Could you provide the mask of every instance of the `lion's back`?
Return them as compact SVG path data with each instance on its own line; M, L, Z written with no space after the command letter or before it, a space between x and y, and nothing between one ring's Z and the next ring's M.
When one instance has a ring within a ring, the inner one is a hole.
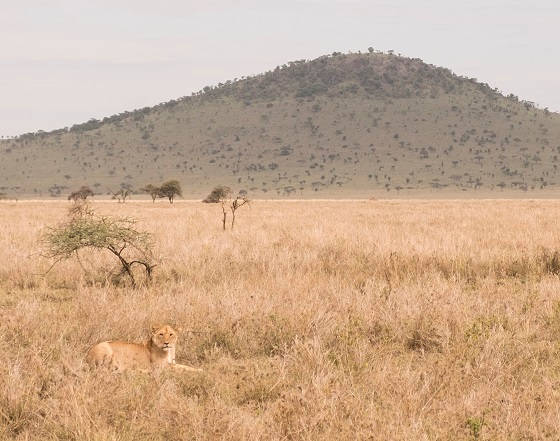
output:
M105 341L95 345L87 352L86 361L90 366L110 366L117 370L122 370L131 368L136 369L146 369L150 368L150 357L147 348L143 345L119 341Z

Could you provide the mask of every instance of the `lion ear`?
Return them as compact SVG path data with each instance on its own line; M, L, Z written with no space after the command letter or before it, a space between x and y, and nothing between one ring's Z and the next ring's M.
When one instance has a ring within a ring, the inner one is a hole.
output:
M160 329L160 326L158 325L152 325L151 328L151 333L154 334Z
M178 326L173 328L179 333L182 333L183 330L182 327Z

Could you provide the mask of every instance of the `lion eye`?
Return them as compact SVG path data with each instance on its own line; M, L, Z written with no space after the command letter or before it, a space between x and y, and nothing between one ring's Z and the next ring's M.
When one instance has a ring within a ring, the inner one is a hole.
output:
M171 332L170 337L171 337L175 334L173 334Z
M160 333L159 336L163 336L163 333Z

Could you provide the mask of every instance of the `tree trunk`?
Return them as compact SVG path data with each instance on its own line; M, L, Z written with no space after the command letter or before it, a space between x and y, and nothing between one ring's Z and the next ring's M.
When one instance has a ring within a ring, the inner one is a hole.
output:
M131 270L130 264L123 258L121 254L122 250L120 252L115 249L111 247L107 247L120 261L123 268L123 272L127 274L130 278L132 283L132 286L135 287L136 285L134 276Z

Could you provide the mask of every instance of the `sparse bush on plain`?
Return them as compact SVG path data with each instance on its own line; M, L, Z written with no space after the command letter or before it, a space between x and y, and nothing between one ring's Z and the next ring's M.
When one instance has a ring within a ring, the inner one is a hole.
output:
M160 193L160 188L151 184L148 184L142 188L140 190L148 194L149 194L152 199L153 203L155 203L155 201L158 197Z
M222 223L223 229L225 232L228 213L231 213L232 218L231 223L231 229L234 228L237 210L243 206L249 204L250 200L245 195L245 193L241 194L241 192L234 199L232 190L228 187L220 186L215 188L212 192L206 199L212 198L212 200L216 200L221 204L222 214Z
M145 186L140 190L149 194L152 198L152 200L154 203L156 198L167 198L171 204L177 196L182 196L182 189L180 184L178 180L170 180L165 182L160 186L155 186L151 184Z
M110 192L112 193L112 197L111 199L115 200L119 203L125 203L132 193L131 190L127 189L122 189L117 192Z
M81 188L73 192L68 196L68 200L71 200L75 202L80 201L84 201L89 197L90 197L94 196L94 192L87 186L82 186Z
M229 204L229 208L231 212L232 216L231 228L233 229L235 224L236 214L237 210L243 206L247 205L251 202L250 201L247 197L241 196L237 196L236 198L232 200Z
M134 274L134 269L137 265L143 268L147 279L151 279L152 271L155 266L153 262L151 234L135 229L136 220L130 218L120 218L98 215L83 201L73 206L69 213L69 219L57 226L49 228L44 237L44 255L53 261L53 266L59 262L74 257L79 258L79 251L90 249L106 250L118 259L120 271L114 275L116 280L125 275L129 277L132 285L136 285L136 278Z
M167 198L172 205L174 199L178 196L182 196L182 189L179 181L175 180L170 180L163 183L159 189L159 197Z
M207 203L218 203L222 200L229 197L232 193L231 187L220 185L214 188L211 192L202 202Z
M481 418L477 417L471 417L466 420L466 425L469 429L472 439L476 440L480 439L481 434L483 426L484 426L484 417Z

